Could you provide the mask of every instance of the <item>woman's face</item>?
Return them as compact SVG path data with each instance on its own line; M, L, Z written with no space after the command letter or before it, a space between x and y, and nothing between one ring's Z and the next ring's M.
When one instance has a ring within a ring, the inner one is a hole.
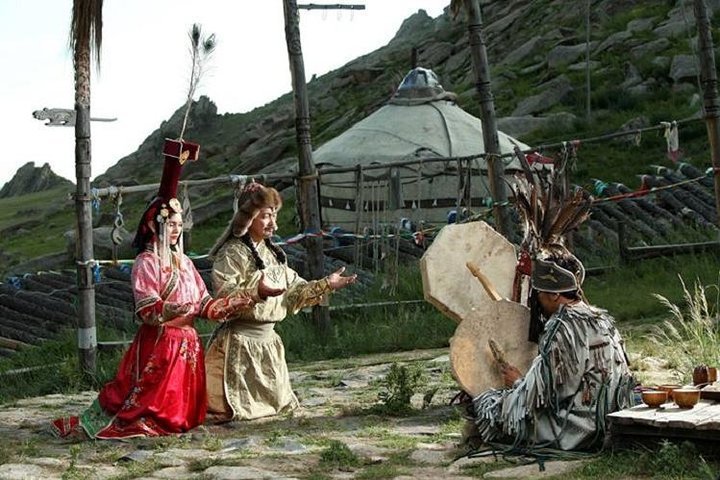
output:
M254 242L258 242L264 239L271 238L277 229L277 212L275 208L271 207L265 207L260 210L249 228L249 233Z
M168 219L166 223L166 233L168 236L168 240L170 245L176 245L181 234L183 229L183 224L182 217L180 213L173 213Z

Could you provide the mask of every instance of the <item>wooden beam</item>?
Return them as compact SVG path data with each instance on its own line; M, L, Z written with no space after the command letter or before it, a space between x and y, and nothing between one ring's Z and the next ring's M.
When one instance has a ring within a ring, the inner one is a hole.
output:
M0 347L16 350L20 349L22 347L26 347L30 345L21 341L11 339L4 337L0 337Z

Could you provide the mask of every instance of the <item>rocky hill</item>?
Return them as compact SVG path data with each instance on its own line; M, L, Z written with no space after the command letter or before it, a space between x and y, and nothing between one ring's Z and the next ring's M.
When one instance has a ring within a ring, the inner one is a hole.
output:
M537 133L559 135L562 131L572 135L592 130L591 125L579 125L585 116L586 66L590 68L592 113L595 127L602 125L615 129L632 120L635 128L655 124L662 114L688 116L697 114L700 104L697 86L696 33L691 1L685 0L664 1L595 0L591 3L590 62L586 64L585 12L559 0L522 0L511 2L483 0L484 34L492 67L492 84L500 130L523 139L536 140ZM386 103L409 68L414 49L418 65L435 70L446 90L456 92L460 106L470 113L479 116L465 19L452 19L448 12L434 19L421 10L405 21L389 44L309 82L313 147L318 147ZM217 115L213 102L204 96L195 105L187 137L202 143L204 160L192 166L187 174L194 177L232 173L250 174L270 169L280 161L293 159L295 148L292 96L288 94L249 113ZM141 183L156 179L162 163L156 161L163 137L176 135L181 117L180 110L148 137L136 152L124 158L97 179L97 184ZM685 108L681 111L666 106L646 109L649 104L669 99ZM720 10L720 0L711 0L708 5L714 12Z
M59 176L53 172L48 163L46 163L41 167L35 167L34 162L28 162L17 170L13 178L0 189L0 198L4 198L14 196L18 196L50 189L55 187L64 185L69 187L73 185L71 181Z

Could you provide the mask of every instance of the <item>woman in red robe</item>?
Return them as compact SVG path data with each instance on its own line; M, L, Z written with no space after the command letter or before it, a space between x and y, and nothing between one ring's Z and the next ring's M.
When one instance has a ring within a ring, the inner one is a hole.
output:
M212 299L201 277L190 259L183 253L181 205L175 197L180 166L168 166L167 157L160 191L143 215L133 245L140 250L134 264L131 277L137 317L142 323L130 347L121 360L116 377L102 388L93 404L78 416L57 419L52 422L52 430L59 437L110 439L140 436L156 436L183 433L203 423L207 408L203 346L194 327L194 317L199 316L221 322L254 303L249 297L240 295L227 299Z

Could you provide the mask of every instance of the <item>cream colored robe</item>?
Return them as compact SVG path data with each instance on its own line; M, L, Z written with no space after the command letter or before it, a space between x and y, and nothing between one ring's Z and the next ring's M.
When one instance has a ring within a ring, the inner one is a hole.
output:
M208 400L208 411L236 420L260 418L296 408L299 403L291 388L282 340L274 330L275 323L281 321L290 313L296 313L302 308L320 303L323 296L332 290L327 278L315 281L306 281L287 265L279 262L272 251L262 242L256 248L265 265L264 270L258 270L249 248L239 238L231 237L216 254L212 277L216 297L223 297L240 292L257 297L258 285L263 275L270 286L287 289L283 295L268 298L218 327L211 340L206 352L206 365Z

